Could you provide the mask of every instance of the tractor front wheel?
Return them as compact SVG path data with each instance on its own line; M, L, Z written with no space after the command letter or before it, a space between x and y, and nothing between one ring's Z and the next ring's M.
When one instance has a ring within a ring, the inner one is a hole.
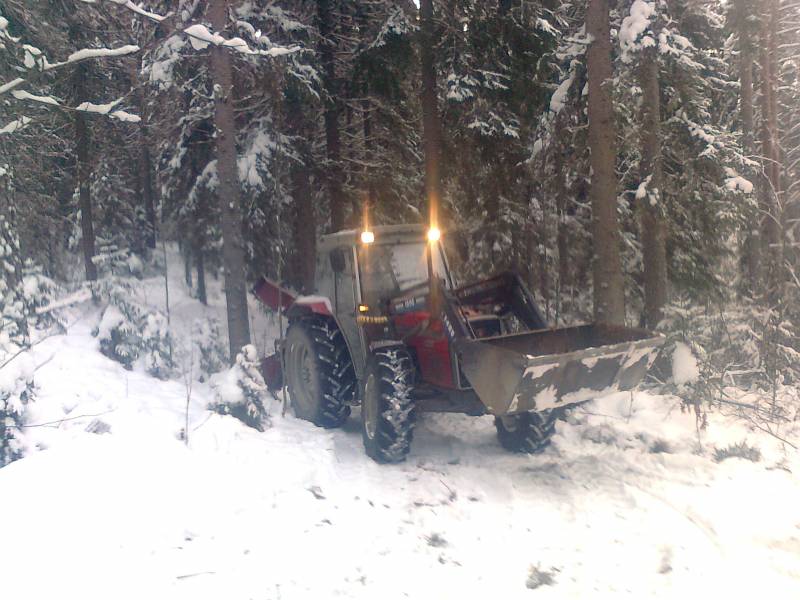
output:
M499 442L507 450L518 453L538 453L544 450L550 442L551 438L555 432L555 423L561 413L557 410L551 410L540 412L530 412L494 418Z
M362 415L362 437L366 452L371 458L380 463L395 463L404 461L410 448L416 415L415 404L412 395L415 373L414 363L408 351L402 346L389 346L375 351L370 358L364 378L361 407Z
M292 323L287 334L284 359L288 389L295 415L321 427L332 428L341 426L348 418L356 384L353 366L344 337L334 322L324 318L309 318Z

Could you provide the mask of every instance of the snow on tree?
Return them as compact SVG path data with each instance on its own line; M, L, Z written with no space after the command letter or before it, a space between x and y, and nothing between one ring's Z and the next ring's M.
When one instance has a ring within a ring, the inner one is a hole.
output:
M25 448L23 429L25 405L34 400L33 363L26 349L29 345L27 308L22 287L22 266L19 243L11 224L4 214L0 214L0 467L21 457Z
M193 352L197 359L200 372L201 381L209 376L224 370L227 365L227 353L220 330L220 322L216 319L196 319L192 328L192 336Z
M257 349L252 345L248 345L236 356L235 363L230 369L211 378L210 382L215 394L215 402L210 408L222 414L230 414L243 422L247 425L261 431L269 424L269 415L265 407L264 402L268 395L268 391L260 370L260 364Z

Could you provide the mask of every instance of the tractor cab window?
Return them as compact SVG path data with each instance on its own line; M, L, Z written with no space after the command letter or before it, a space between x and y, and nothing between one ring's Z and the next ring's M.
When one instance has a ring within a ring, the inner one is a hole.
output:
M382 301L416 290L426 293L428 281L427 250L428 245L424 242L394 244L375 244L359 247L358 255L363 302L367 304L378 304ZM432 261L434 276L441 278L447 288L452 287L439 244L430 246L433 252Z

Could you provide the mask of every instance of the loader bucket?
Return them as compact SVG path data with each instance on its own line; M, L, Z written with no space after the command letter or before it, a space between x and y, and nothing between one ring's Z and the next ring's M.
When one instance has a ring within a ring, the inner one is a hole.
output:
M631 390L642 380L664 342L664 337L645 330L615 326L593 324L567 328L549 329L478 339L461 338L455 342L462 371L490 413L499 416L530 411L539 411L572 405L618 391Z

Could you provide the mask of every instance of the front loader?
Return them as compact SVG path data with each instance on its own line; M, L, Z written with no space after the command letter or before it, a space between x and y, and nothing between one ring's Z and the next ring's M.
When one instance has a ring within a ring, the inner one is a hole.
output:
M598 324L549 328L533 297L516 273L507 272L470 285L457 286L453 280L438 230L415 225L382 226L370 231L345 231L321 237L317 252L314 296L297 296L263 277L253 291L270 308L284 312L290 325L284 338L276 342L276 353L264 360L264 371L273 390L286 385L296 415L323 427L339 427L348 418L352 406L361 405L362 435L367 454L378 462L401 462L409 452L416 415L422 411L459 412L474 415L493 414L501 446L516 452L538 452L548 444L558 417L569 407L613 392L633 389L647 373L664 339L646 330Z

